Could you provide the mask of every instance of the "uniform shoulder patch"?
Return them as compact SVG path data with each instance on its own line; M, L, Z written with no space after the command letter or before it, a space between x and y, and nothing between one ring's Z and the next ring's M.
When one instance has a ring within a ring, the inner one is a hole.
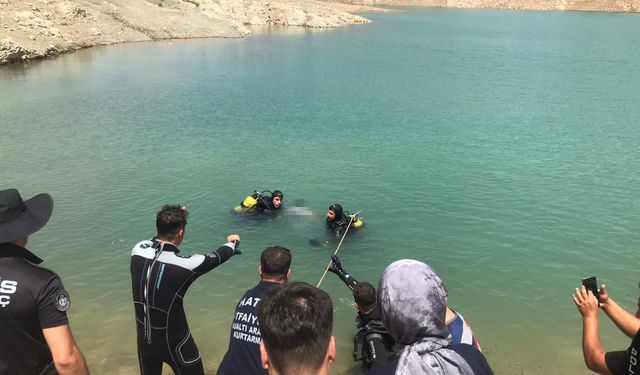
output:
M70 308L71 304L69 296L67 292L63 290L57 294L57 295L55 299L55 305L56 309L62 312L66 311Z

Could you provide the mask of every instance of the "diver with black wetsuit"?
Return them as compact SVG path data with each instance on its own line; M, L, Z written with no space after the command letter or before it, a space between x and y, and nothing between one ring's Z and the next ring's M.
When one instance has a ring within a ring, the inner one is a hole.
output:
M131 264L132 289L136 319L138 355L141 375L161 375L163 362L169 364L175 374L205 374L200 354L188 326L183 306L183 299L190 285L200 276L212 270L240 252L238 248L240 237L234 234L227 236L227 243L211 253L204 255L196 254L189 256L180 256L178 246L184 237L186 221L188 214L185 208L178 206L165 206L157 215L156 223L158 235L152 239L140 242L132 249Z
M333 237L341 238L345 232L349 227L351 221L349 217L345 214L341 205L337 203L333 203L329 208L326 215L325 221L328 232L330 232Z
M359 282L346 272L342 267L340 259L335 255L331 256L332 262L329 271L335 273L349 288L353 292L356 308L358 312L355 322L358 331L354 337L354 349L353 353L354 361L361 359L364 367L368 368L386 363L395 356L394 350L395 341L388 333L383 324L381 313L376 300L376 292L374 287L368 282ZM357 350L359 346L362 350ZM357 357L361 354L361 358Z
M252 214L261 217L279 217L283 206L283 193L279 190L275 190L272 192L266 190L261 192L257 191L245 198L238 206L233 209L234 212L239 214L244 213Z
M280 210L282 208L283 200L283 193L279 190L274 190L270 196L262 195L257 198L257 202L255 206L255 210L259 212Z

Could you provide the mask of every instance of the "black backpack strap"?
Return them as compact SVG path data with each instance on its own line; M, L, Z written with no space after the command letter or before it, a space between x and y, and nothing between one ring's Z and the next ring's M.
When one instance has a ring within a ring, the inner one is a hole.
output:
M373 332L381 334L388 334L388 332L384 326L383 322L379 320L374 320L367 322L367 323L364 328L371 332Z

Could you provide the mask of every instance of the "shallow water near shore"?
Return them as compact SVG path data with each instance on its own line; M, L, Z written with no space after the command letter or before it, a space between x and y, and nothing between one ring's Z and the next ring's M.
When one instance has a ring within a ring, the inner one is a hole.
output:
M191 212L183 252L205 252L223 243L227 232L240 232L244 253L196 281L184 300L190 324L209 373L213 374L226 349L233 310L239 297L257 282L258 255L266 245L281 244L293 250L293 279L316 284L335 246L310 247L309 238L322 236L324 211L335 200L351 211L362 210L367 226L344 242L340 254L344 266L356 279L375 282L386 265L399 258L413 258L427 262L440 272L450 292L450 305L469 320L496 374L587 374L581 354L581 321L570 297L581 278L595 274L619 303L632 310L638 296L638 262L640 210L640 123L639 16L623 14L431 9L408 8L404 13L367 15L374 23L331 30L264 30L242 40L214 39L131 44L92 49L38 63L0 68L0 187L18 187L25 197L46 191L53 195L56 207L49 225L31 238L29 247L61 276L72 297L71 326L95 374L138 373L128 266L131 246L154 234L154 215L163 203L183 203ZM315 216L257 221L235 217L229 210L255 189L282 189L289 205L302 198ZM351 360L354 311L349 290L331 274L322 287L333 296L338 357L333 374L362 373ZM606 348L623 349L630 342L604 318L601 327Z

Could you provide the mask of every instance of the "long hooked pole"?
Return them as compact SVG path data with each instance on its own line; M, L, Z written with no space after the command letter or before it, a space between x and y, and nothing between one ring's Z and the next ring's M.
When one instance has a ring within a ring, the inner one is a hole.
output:
M333 254L333 255L337 255L337 254L344 239L345 238L348 231L351 227L351 224L357 215L361 213L362 212L361 210L350 216L350 219L349 224L342 237L336 249ZM323 274L316 287L319 288L323 281L331 265L332 261L330 260L327 265Z

